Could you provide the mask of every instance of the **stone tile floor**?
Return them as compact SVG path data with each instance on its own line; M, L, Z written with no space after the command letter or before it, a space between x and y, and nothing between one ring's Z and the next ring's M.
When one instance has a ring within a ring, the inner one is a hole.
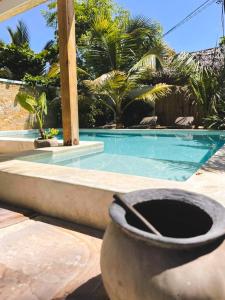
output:
M102 240L102 232L98 231L82 226L39 215L28 210L23 210L7 206L0 202L0 300L49 300L55 299L60 300L64 299L73 300L106 300L107 298L102 284L100 270L100 251Z

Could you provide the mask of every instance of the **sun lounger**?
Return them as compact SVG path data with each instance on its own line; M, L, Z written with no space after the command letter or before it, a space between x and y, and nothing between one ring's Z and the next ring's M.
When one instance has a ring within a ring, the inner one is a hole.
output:
M148 129L155 128L157 124L158 117L156 116L150 116L148 117L144 117L141 122L137 125L130 126L129 129Z
M194 117L193 116L189 116L187 117L178 117L175 121L175 128L191 129L193 126L194 121Z

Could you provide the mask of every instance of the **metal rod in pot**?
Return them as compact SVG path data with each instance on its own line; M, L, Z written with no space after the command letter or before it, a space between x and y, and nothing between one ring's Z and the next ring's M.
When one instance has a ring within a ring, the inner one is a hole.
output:
M150 231L159 236L163 236L162 235L147 219L142 215L131 205L125 201L125 200L122 195L116 194L115 193L114 198L115 200L122 203L130 212L131 213L137 217Z

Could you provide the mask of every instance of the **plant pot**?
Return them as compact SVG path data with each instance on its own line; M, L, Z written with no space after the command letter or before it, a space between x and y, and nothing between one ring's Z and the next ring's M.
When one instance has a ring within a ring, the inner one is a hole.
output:
M58 147L58 140L55 138L49 139L45 139L37 138L39 139L35 139L34 144L35 148L39 148L52 147Z
M223 242L225 233L225 208L208 197L180 190L152 189L125 194L125 201L132 205L161 232L162 236L156 235L147 231L140 221L116 201L110 206L110 215L112 220L105 233L101 254L101 266L103 281L107 292L111 300L168 300L183 299L188 300L225 299L225 242Z

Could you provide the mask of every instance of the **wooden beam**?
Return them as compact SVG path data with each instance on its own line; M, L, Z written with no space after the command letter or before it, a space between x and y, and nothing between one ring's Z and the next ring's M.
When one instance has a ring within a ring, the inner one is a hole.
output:
M66 146L79 144L79 136L78 113L78 106L77 83L76 56L75 24L74 0L57 0L58 8L58 23L59 43L60 65L61 86L62 112L63 126L64 144Z
M33 8L34 7L39 5L42 3L46 2L48 0L0 0L0 22L1 22L10 18L16 15Z

